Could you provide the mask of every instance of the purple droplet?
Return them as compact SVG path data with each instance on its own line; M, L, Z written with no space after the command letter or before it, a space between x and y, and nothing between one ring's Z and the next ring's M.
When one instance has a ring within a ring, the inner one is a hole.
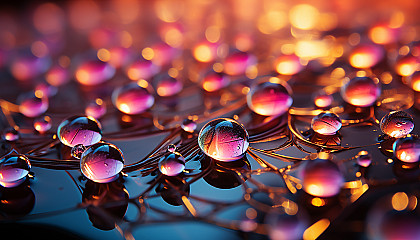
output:
M185 160L181 154L177 152L172 152L172 153L166 156L162 157L158 165L161 173L167 176L175 176L181 173L185 168Z
M341 119L335 113L329 112L323 112L313 118L311 124L312 129L316 132L322 135L332 135L336 134L339 129L341 128L342 124Z
M95 119L91 117L79 116L73 116L62 121L57 130L58 139L66 146L73 147L78 144L81 144L85 146L89 146L96 143L100 141L102 137L102 132L100 123Z
M30 171L31 165L27 157L23 155L16 155L12 154L4 157L0 160L0 185L4 187L13 187L17 186L23 182Z
M114 105L122 112L128 114L138 114L143 112L147 110L154 105L154 98L147 89L142 87L135 83L129 83L129 84L119 87L113 91L112 96L112 101Z

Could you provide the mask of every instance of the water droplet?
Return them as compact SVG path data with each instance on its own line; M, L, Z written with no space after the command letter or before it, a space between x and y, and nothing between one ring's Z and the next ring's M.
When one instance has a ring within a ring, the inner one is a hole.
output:
M15 129L11 127L7 128L2 132L2 138L7 141L11 141L9 142L15 141L19 139L19 132Z
M136 61L129 65L129 66L126 71L127 76L132 80L135 81L142 79L146 79L146 80L151 78L159 72L160 68L159 66L155 65L152 61L146 60L138 60L140 61Z
M73 147L78 144L81 144L85 146L89 146L100 141L102 137L102 132L100 123L95 119L91 117L79 116L75 116L68 118L61 122L57 130L58 139L65 145L70 146L68 147Z
M372 161L372 157L369 153L365 151L361 151L357 156L356 160L358 165L364 167L369 167Z
M177 94L182 90L183 86L183 85L181 81L166 74L157 77L154 81L156 85L156 91L158 95L162 97L166 97L173 96Z
M172 152L172 153L166 156L162 157L158 164L160 172L165 175L170 176L175 176L181 173L185 168L185 160L181 154L177 152Z
M331 197L336 195L339 193L344 182L343 176L339 168L335 163L330 160L317 158L319 159L305 161L303 168L300 173L302 179L302 183L304 191L311 195L319 197Z
M280 55L275 61L274 66L276 70L279 74L286 75L293 75L299 73L303 68L302 64L300 63L300 59L298 56L294 55Z
M408 80L409 84L413 90L418 91L416 92L420 92L420 71L417 71L415 72L411 75L409 76Z
M51 129L52 124L51 122L51 118L48 116L42 116L44 117L40 117L36 119L35 119L33 124L36 131L37 130L41 134L46 132Z
M106 106L102 99L97 99L88 103L85 109L85 112L86 116L91 116L96 119L99 119L105 115L107 111Z
M71 154L74 158L79 159L80 159L83 153L86 149L86 147L85 146L81 144L78 144L74 146L71 150Z
M265 116L272 116L284 114L289 108L292 104L293 100L291 96L291 90L289 86L286 82L282 81L279 83L265 82L252 86L250 90L247 95L247 103L249 108L256 113Z
M211 121L206 124L201 130L198 137L198 142L199 146L204 153L210 157L220 161L224 161L227 162L236 160L241 158L245 153L249 145L249 139L248 134L244 127L237 122L231 119L222 118L218 118Z
M397 60L395 64L395 71L398 75L403 76L409 76L411 75L418 69L420 62L415 56L411 55L407 55L403 56L398 59Z
M55 86L57 87L65 84L69 82L70 80L70 74L68 69L58 65L56 65L49 69L45 77L46 81L53 86Z
M0 159L0 185L4 187L15 187L22 183L25 179L29 172L31 167L30 163L27 157L23 155L10 154Z
M355 106L361 107L365 107L373 105L379 96L381 91L379 86L372 78L368 77L356 77L345 83L341 88L341 96L346 102Z
M332 96L328 94L323 91L319 91L314 98L314 104L319 108L326 108L330 107L333 101L333 97Z
M169 144L167 148L168 151L174 153L175 152L177 148L176 145L172 144Z
M77 81L82 84L85 85L91 86L100 84L110 79L114 76L116 69L108 63L97 60L93 61L88 61L81 64L77 69L75 75Z
M341 119L335 113L329 112L323 112L313 118L311 124L312 129L316 132L322 135L332 135L336 134L339 129L341 128L342 124Z
M419 161L420 159L420 139L416 136L409 136L411 137L400 138L395 141L393 145L393 149L395 157L404 162L410 163L414 163Z
M229 85L230 83L230 78L223 73L219 73L212 71L207 72L209 73L205 73L201 80L201 85L204 90L208 92L214 92L219 90Z
M395 138L400 138L404 137L411 132L414 128L414 121L412 117L407 113L403 111L394 111L389 113L382 118L380 122L380 127L383 133Z
M247 69L253 66L257 63L257 60L255 56L246 52L235 52L230 55L225 59L224 64L224 72L229 75L235 76L239 75L244 74L246 73Z
M366 43L368 44L361 44L357 46L352 49L349 57L349 61L352 66L356 68L364 69L373 67L374 66L380 62L383 58L385 54L383 49L381 46L374 44L370 44Z
M289 215L289 214L273 211L268 214L265 221L267 225L268 229L268 233L270 237L270 239L275 240L292 240L303 239L303 234L308 226L308 217L304 214L300 214L301 211L300 208L298 214Z
M124 158L121 150L112 144L103 142L99 142L94 144L84 151L81 157L81 170L84 175L89 179L95 182L101 183L105 183L113 181L118 178L118 174L122 171L124 164Z
M41 115L47 111L49 105L47 96L44 96L42 92L36 91L38 92L33 92L25 93L21 94L18 98L19 107L19 111L24 115L28 117L37 117Z
M197 125L194 120L187 118L186 120L185 118L181 125L181 128L186 132L192 133L196 130L197 126Z
M148 109L153 106L155 100L153 96L149 92L147 89L140 86L133 82L115 89L112 94L112 101L115 106L122 112L128 114L137 114L142 113Z

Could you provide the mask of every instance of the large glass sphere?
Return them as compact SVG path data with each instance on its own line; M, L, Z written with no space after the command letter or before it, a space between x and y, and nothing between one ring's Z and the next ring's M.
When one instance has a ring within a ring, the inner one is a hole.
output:
M260 115L267 116L272 116L284 114L289 108L292 104L293 100L291 96L292 91L288 84L284 81L280 81L280 83L268 82L264 82L251 87L251 88L247 95L247 103L250 109L256 113Z
M153 96L147 89L140 86L136 83L133 82L115 89L112 94L112 101L115 106L122 112L128 114L139 114L144 112L153 106L155 100Z
M389 113L382 118L380 122L380 127L383 133L395 138L400 138L404 137L411 132L414 128L414 121L412 117L407 113L403 111L394 111Z
M311 124L312 129L316 132L323 135L332 135L336 134L339 129L341 128L342 124L341 119L335 113L329 112L323 112L313 118Z
M89 146L96 143L100 141L102 137L102 132L100 123L92 117L78 116L73 116L62 121L57 130L58 139L65 145L70 147L74 147L76 145L81 144L85 146Z
M228 162L240 159L245 153L249 145L249 139L248 134L245 128L237 122L231 119L223 118L219 118L213 120L209 122L203 127L199 133L198 140L199 146L204 153L210 157L220 161Z
M397 139L398 140L394 142L393 147L394 155L400 160L404 162L411 163L418 162L420 159L420 140L418 137L414 136L410 136L410 137L401 138Z
M118 178L118 174L122 171L124 164L124 158L121 150L112 144L103 142L99 142L91 146L82 153L81 158L81 170L84 176L91 180L95 182L101 183L105 183L110 182Z
M373 105L378 97L379 97L381 92L377 81L369 77L355 77L345 83L341 88L341 95L346 102L352 105L359 107L365 107Z
M23 155L10 154L0 159L0 185L4 187L15 187L21 184L26 178L30 170L31 165L27 157Z

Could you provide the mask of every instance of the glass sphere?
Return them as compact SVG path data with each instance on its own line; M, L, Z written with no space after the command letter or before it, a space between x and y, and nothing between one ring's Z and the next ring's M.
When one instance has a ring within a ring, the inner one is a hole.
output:
M139 61L133 62L133 63L129 65L126 71L127 76L132 80L135 81L142 79L150 79L160 71L160 67L156 65L151 61L147 60L141 60Z
M85 146L81 144L78 144L74 146L71 150L71 156L72 156L77 159L80 159L83 153L86 149L86 147Z
M161 173L167 176L175 176L181 173L185 168L185 161L184 157L179 153L177 152L173 152L168 155L163 157L162 157L158 164L159 169Z
M411 137L400 138L395 141L393 145L393 149L395 157L396 157L403 162L412 163L418 162L420 157L420 140L418 137L414 136L409 136Z
M169 144L167 148L168 151L172 153L176 151L177 148L175 144Z
M224 72L229 75L235 76L243 74L245 74L248 69L249 68L253 66L257 63L257 60L255 56L246 52L236 52L227 57L224 62Z
M190 119L187 118L186 120L185 118L181 125L181 128L186 132L192 133L196 130L197 126L196 122L194 120Z
M395 71L398 75L403 76L408 76L412 75L415 71L419 69L420 65L420 60L416 57L412 55L406 55L401 57L396 61L395 66Z
M330 95L322 91L323 92L320 92L315 96L314 101L315 106L317 106L319 108L326 108L330 107L333 101L333 99L332 95Z
M219 73L212 71L210 71L210 72L204 75L201 81L201 85L204 90L208 92L214 92L219 90L229 85L230 83L230 78L224 74L223 73Z
M311 195L318 197L331 197L336 195L339 193L344 182L343 176L337 164L330 160L317 158L319 159L305 161L302 171L300 172L304 191Z
M355 77L344 84L341 88L341 95L344 100L345 101L350 104L359 107L365 107L373 105L381 93L380 88L377 82L373 79L369 77Z
M75 75L76 80L81 84L91 86L100 84L110 79L114 76L116 69L108 63L97 60L94 61L88 61L80 65L77 69Z
M75 116L68 118L61 122L57 130L57 135L59 140L66 146L73 147L78 144L81 144L85 146L89 146L96 143L100 141L102 137L102 132L100 123L95 119L91 117L79 116Z
M124 158L121 150L112 144L103 142L99 142L94 144L84 151L81 157L81 170L84 176L91 180L95 182L101 183L105 183L110 182L118 178L118 174L122 171L124 164Z
M300 63L300 59L298 56L294 55L282 55L277 58L274 65L276 70L279 74L286 75L293 75L299 73L303 68L302 64Z
M218 118L213 120L209 122L203 127L199 133L198 138L198 143L201 150L208 156L217 160L227 162L237 160L241 158L245 153L249 145L249 139L248 134L246 130L242 125L235 121L231 119L222 118Z
M366 151L361 151L357 156L356 160L358 165L364 167L369 167L372 161L372 156Z
M2 138L7 141L11 141L10 142L18 140L20 136L19 137L19 133L15 128L11 127L8 127L10 128L6 128L2 133Z
M15 187L22 183L26 178L30 170L31 165L27 157L23 155L18 155L12 154L4 157L0 159L0 185L4 187Z
M396 138L400 138L404 137L411 132L414 128L414 121L412 117L407 113L403 111L394 111L389 113L382 118L380 122L380 127L383 133L384 133L389 136Z
M99 119L105 115L107 111L106 106L102 99L98 98L94 101L92 101L88 103L85 109L85 112L86 116L91 116L96 119Z
M157 94L162 97L166 97L173 96L182 91L183 85L181 81L175 78L168 76L164 77L161 77L163 78L157 80L156 89Z
M35 92L31 92L22 94L18 97L19 109L20 113L21 113L27 117L31 117L31 118L40 116L41 115L47 111L49 105L47 96L44 96L42 92L37 91Z
M342 124L341 119L335 113L329 112L322 112L313 118L311 124L312 129L316 132L322 135L334 135L341 128Z
M352 49L349 57L349 61L352 66L356 68L363 69L370 68L374 66L380 62L383 58L385 54L383 48L379 45L367 43L368 44L363 44L359 45Z
M271 240L296 240L303 239L303 232L307 229L309 220L307 216L303 214L290 214L273 212L269 212L267 216L265 221L267 225L268 229L268 234Z
M40 133L44 133L51 129L52 126L51 119L49 116L42 116L44 117L40 117L36 119L35 119L33 124L35 129L36 130Z
M115 89L112 94L112 101L115 106L122 112L128 114L139 114L144 112L153 106L155 100L153 96L147 89L140 86L136 83L133 82Z
M57 87L65 84L69 82L70 80L70 74L68 69L64 67L57 65L52 67L48 70L48 71L45 76L46 81L51 85Z
M247 103L249 108L256 113L260 115L267 116L272 116L284 114L289 108L292 104L293 100L291 96L292 92L290 86L285 82L276 83L270 82L265 82L252 86L247 95Z
M415 72L411 75L410 75L408 79L409 83L409 84L413 90L418 91L416 92L420 92L420 71L417 71Z

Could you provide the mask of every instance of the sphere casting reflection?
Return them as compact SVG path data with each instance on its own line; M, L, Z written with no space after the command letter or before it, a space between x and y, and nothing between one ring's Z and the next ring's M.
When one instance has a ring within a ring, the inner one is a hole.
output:
M81 144L85 146L89 146L96 143L100 141L102 137L102 132L100 123L95 119L91 117L79 116L73 116L62 121L59 126L57 130L57 135L59 140L66 146L73 147L78 144Z

